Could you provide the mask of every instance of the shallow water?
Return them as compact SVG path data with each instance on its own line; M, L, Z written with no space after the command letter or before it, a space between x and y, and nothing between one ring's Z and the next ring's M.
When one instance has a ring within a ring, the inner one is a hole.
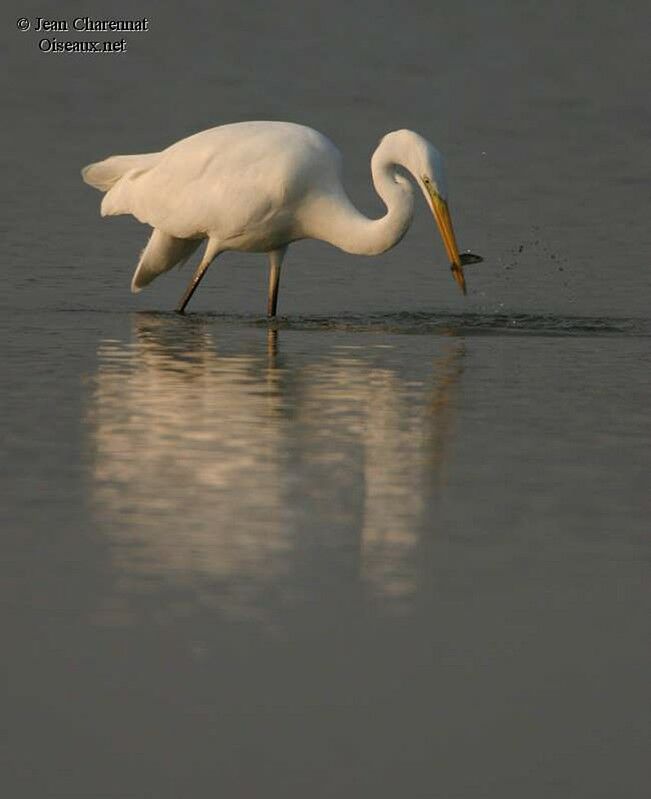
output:
M1 617L5 669L0 787L11 799L242 796L639 798L648 796L649 442L650 343L648 189L639 155L648 147L645 4L568 6L492 3L490 13L464 1L437 11L415 4L412 16L351 4L333 14L307 1L290 11L272 2L214 12L189 2L183 20L170 3L157 4L156 25L121 61L55 59L33 53L31 34L2 31L13 70L0 76L13 124L2 130L7 192L2 198L5 281L0 299L3 382ZM367 212L379 212L368 185L368 154L379 134L405 124L431 136L449 158L459 242L486 258L467 270L469 297L458 294L424 208L399 248L377 259L356 259L314 242L293 246L283 273L278 320L263 319L266 273L262 257L227 254L212 268L184 318L171 312L189 273L170 273L137 298L127 294L130 273L146 233L133 220L99 220L97 194L80 184L78 168L108 152L145 151L212 124L255 116L302 120L329 133L343 149L351 194ZM108 13L92 1L84 13Z
M646 692L648 528L648 338L632 320L519 320L521 336L505 320L452 317L445 323L405 313L382 318L282 319L270 328L255 318L76 312L43 313L51 334L35 348L33 326L26 314L2 327L10 339L6 473L4 603L12 644L4 657L10 673L11 782L27 795L82 796L95 784L101 796L137 795L154 787L161 796L206 795L213 784L239 796L272 788L328 796L355 786L364 795L387 795L406 784L414 795L472 795L489 783L545 797L550 781L570 794L610 796L624 784L634 796L643 774L641 697Z

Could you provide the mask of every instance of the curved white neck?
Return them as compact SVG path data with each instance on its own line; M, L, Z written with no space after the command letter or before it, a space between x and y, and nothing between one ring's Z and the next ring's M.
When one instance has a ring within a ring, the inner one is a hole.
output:
M371 169L374 187L386 206L387 213L378 220L369 219L358 211L347 196L342 186L335 187L326 195L322 195L313 208L314 213L307 235L327 242L351 254L374 255L387 251L398 243L406 233L412 220L414 203L412 186L409 180L397 172L400 162L383 141L372 156Z

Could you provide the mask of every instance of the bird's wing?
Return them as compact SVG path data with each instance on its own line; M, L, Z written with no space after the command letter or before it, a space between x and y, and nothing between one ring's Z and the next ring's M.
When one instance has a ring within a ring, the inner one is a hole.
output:
M154 162L135 163L111 185L102 202L102 215L133 214L138 220L177 238L211 237L224 242L232 241L247 232L259 242L271 230L285 229L283 234L292 235L287 229L306 193L324 184L338 169L336 148L319 134L304 127L284 123L260 122L228 125L195 134L174 144L159 154Z
M216 148L185 140L161 152L161 158L150 167L137 165L123 174L107 192L102 202L101 211L103 216L130 213L142 222L164 231L175 238L193 238L207 235L222 224L230 227L228 216L238 217L239 225L246 224L246 214L233 212L246 194L246 170L233 163L232 157L226 160ZM252 204L258 207L263 200L259 196Z
M162 156L161 152L135 155L119 155L110 157L102 161L88 165L82 169L83 180L88 184L104 192L108 191L122 178L129 172L146 170L152 168Z
M87 166L82 171L83 181L105 193L101 207L101 216L132 214L140 221L156 227L163 218L175 212L174 204L178 202L178 187L184 185L183 177L177 174L178 169L171 168L156 169L168 152L163 152L134 155L117 155Z

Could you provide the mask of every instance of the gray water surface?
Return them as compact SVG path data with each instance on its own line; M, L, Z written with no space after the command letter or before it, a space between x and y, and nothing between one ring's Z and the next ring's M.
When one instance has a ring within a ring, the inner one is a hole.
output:
M0 76L8 121L2 131L2 403L0 609L4 667L0 788L11 799L174 799L181 797L640 798L648 796L650 419L649 214L648 9L641 3L459 3L452 4L252 3L221 8L192 2L137 9L91 2L82 12L97 16L151 15L152 32L130 39L125 57L54 57L36 51L37 34L5 26L2 45L12 67ZM132 219L99 219L99 195L80 182L79 167L110 153L147 152L204 127L247 118L288 118L322 129L342 147L350 196L370 215L382 213L369 182L369 156L381 134L408 126L431 138L447 157L459 245L482 254L486 262L466 268L469 296L458 294L425 207L400 247L376 259L355 258L313 241L292 246L283 273L278 321L264 320L266 265L262 256L227 253L212 267L184 318L171 312L191 273L174 271L134 298L127 289L147 231ZM61 5L20 9L13 16L81 14Z

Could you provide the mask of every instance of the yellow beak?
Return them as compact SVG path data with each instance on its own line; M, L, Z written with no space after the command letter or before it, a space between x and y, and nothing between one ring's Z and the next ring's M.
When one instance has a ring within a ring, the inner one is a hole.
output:
M451 266L452 273L455 280L461 289L464 295L466 294L466 286L462 263L457 244L450 214L447 203L433 188L430 183L425 183L426 188L432 204L432 210L442 238Z

